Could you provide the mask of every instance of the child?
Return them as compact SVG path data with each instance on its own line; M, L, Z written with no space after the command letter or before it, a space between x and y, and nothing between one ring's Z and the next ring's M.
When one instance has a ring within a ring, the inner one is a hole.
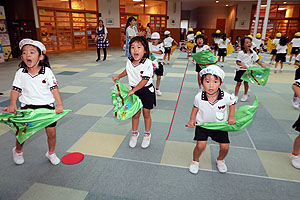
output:
M207 44L206 46L206 38L201 34L202 35L197 35L196 38L196 44L193 49L193 53L197 53L201 51L208 50L210 50L210 48ZM197 73L198 74L197 77L199 88L201 87L201 80L200 71L202 70L199 64L196 64L196 70L195 70Z
M227 34L223 33L221 39L220 39L218 44L219 46L218 54L219 58L219 60L218 58L219 62L222 56L222 62L224 63L226 55L227 55L227 44L231 41L225 37L227 36L225 35ZM222 64L221 65L222 67Z
M191 128L195 127L195 118L197 124L200 124L208 122L221 122L228 121L228 124L235 124L235 120L234 116L235 112L235 106L236 102L234 96L227 93L221 90L220 88L223 83L225 75L224 71L216 65L211 65L204 69L200 71L201 76L201 80L204 90L203 92L199 92L195 97L194 103L190 117L190 119L187 126ZM195 136L194 138L197 142L193 152L193 160L190 165L189 170L192 174L197 174L199 169L199 158L201 154L205 149L208 137L220 144L220 148L219 155L216 161L218 171L221 173L227 172L227 167L224 160L229 150L229 143L230 143L227 131L215 130L210 130L197 126L195 130ZM228 112L228 106L229 108L229 115Z
M146 149L150 144L151 135L150 131L151 127L151 119L150 110L153 109L153 105L156 105L155 93L154 92L154 87L152 83L153 70L152 61L149 60L149 48L147 40L141 36L136 36L130 41L129 46L131 56L127 61L125 70L117 76L112 77L113 81L118 80L124 76L128 75L128 79L131 89L128 93L128 96L134 94L138 96L141 100L143 105L143 112L145 127L145 132L141 147ZM139 135L138 129L139 119L141 113L140 109L132 118L132 134L129 145L132 149L136 146Z
M45 46L41 42L29 39L24 39L20 41L19 46L22 53L21 57L22 61L19 65L20 67L16 73L14 80L10 98L10 105L3 110L15 114L17 107L16 102L20 92L19 100L21 103L21 109L33 109L44 108L56 110L56 113L63 113L63 106L58 87L57 82L50 68ZM49 149L46 156L53 165L57 165L61 162L54 152L56 141L56 121L54 123L46 127L46 133L48 137L48 145ZM22 149L24 143L20 144L16 139L16 147L12 148L14 164L20 165L24 163L24 159ZM56 109L54 105L55 100L57 104Z
M194 38L195 40L194 35L193 28L189 28L188 31L186 39L186 42L194 43ZM187 44L187 56L190 57L192 49L193 48L190 48Z
M178 43L170 36L170 30L169 32L168 30L164 32L165 38L163 42L164 44L165 52L163 60L163 64L165 65L165 60L168 54L168 60L167 64L169 65L170 60L170 56L172 44L174 42L177 47Z
M276 47L279 43L279 41L281 37L281 33L277 33L276 36L275 40L274 38L273 41L275 45L275 50L274 48L271 52L272 56L269 64L275 64L275 59L277 52Z
M300 145L300 135L298 135L294 141L293 149L291 157L291 162L294 167L298 169L300 169L300 159L299 155ZM292 87L294 91L294 96L299 97L300 97L300 79L297 79L295 83L294 83ZM292 127L296 130L300 132L300 115L298 119L295 123L294 123ZM298 67L300 64L300 63L298 60L297 63ZM300 54L296 57L300 59Z
M290 43L292 43L292 48L291 55L289 60L289 64L291 64L292 58L294 55L295 57L299 54L300 46L300 32L296 32L298 33L295 33L295 39L294 37Z
M159 88L160 86L161 76L163 76L164 68L162 63L163 59L163 55L164 51L163 43L159 43L160 41L160 36L158 32L154 32L153 34L152 32L151 39L152 43L149 43L149 47L150 53L151 53L156 57L158 64L158 70L157 68L154 72L157 76L156 85L156 89L155 91L158 96L161 96L162 94Z
M216 56L216 52L217 52L219 47L218 46L220 42L221 38L222 35L220 30L216 30L216 32L212 34L214 41L213 47L214 53L215 57Z
M256 34L256 38L253 38L253 43L255 44L256 48L256 52L258 55L261 51L263 44L263 40L261 39L261 35L262 34L258 33Z
M280 60L281 67L280 72L282 72L283 66L283 62L286 62L286 57L287 51L288 45L287 47L288 39L284 36L283 35L280 39L279 43L276 47L276 53L277 51L276 55L275 62L276 60L274 73L277 73L277 69L278 63Z
M300 82L300 54L297 55L299 56L297 56L295 61L295 65L298 66L298 67L295 73L295 80L299 80L299 84ZM299 105L297 101L297 97L298 97L296 93L297 92L294 92L294 97L293 95L292 104L295 108L299 108ZM298 87L296 87L297 91L298 89ZM294 84L293 87L295 87ZM294 88L294 91L296 90ZM300 84L299 85L300 87Z
M245 37L241 39L241 48L242 50L238 52L238 54L236 62L237 66L236 73L234 80L237 82L235 88L235 97L237 102L238 100L238 95L239 89L243 81L241 78L244 73L246 72L247 68L247 67L251 67L255 62L259 64L261 67L265 68L265 67L261 62L256 52L251 50L252 43L252 39L249 37ZM248 92L249 86L248 82L244 81L244 94L240 101L244 102L247 101L248 97L249 97Z
M238 52L240 49L240 43L241 37L239 36L237 36L234 47L235 48L235 52Z

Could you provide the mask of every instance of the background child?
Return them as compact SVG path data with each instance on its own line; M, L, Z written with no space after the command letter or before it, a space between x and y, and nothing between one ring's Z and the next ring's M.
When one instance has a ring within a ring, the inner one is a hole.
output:
M204 69L200 71L201 76L201 80L204 90L203 92L199 92L195 97L194 103L190 117L190 119L187 126L192 128L195 127L195 118L197 124L200 124L208 122L217 122L228 121L229 124L234 124L235 122L234 113L235 115L235 106L236 102L234 97L226 92L222 91L220 88L223 83L225 75L224 71L216 65L211 65ZM192 174L197 174L199 169L199 158L201 154L205 149L208 137L211 137L211 139L219 143L220 147L219 154L216 161L218 171L221 173L227 172L227 167L224 160L229 150L229 142L228 132L224 131L216 130L210 130L197 126L195 130L195 136L194 138L197 142L193 152L193 160L190 165L189 170ZM229 108L229 115L228 112L228 106Z
M222 56L222 61L224 63L226 55L227 55L227 44L230 43L230 40L226 38L226 34L224 33L223 32L221 39L221 41L220 39L218 44L219 46L218 54L220 63L221 58ZM222 67L222 62L221 64Z
M197 35L195 41L196 39L196 44L193 49L193 52L191 53L198 53L198 52L206 50L210 50L210 47L207 45L206 44L207 41L204 35L200 34L201 35ZM200 71L202 70L199 64L196 63L196 70L195 70L197 73L197 77L199 88L201 87L201 80Z
M294 37L290 43L292 44L292 49L289 61L289 64L291 64L292 58L294 55L295 57L299 54L300 48L300 32L296 32L298 33L295 33L295 39Z
M149 48L147 40L141 36L136 36L130 41L129 46L131 57L127 62L124 71L117 76L112 77L113 81L118 80L124 76L128 75L128 79L131 89L128 93L128 96L135 94L141 99L143 106L143 112L145 127L145 132L141 147L146 149L150 144L151 135L150 131L151 127L151 119L150 110L153 109L153 105L156 105L155 93L154 92L154 87L152 83L153 70L152 61L148 59L149 57ZM142 114L140 109L132 118L132 135L128 145L132 148L136 146L139 135L138 128L140 115Z
M252 67L255 62L259 64L260 66L265 68L265 66L260 61L258 56L255 51L251 50L252 43L252 39L249 37L245 37L241 39L241 46L242 50L238 52L238 54L236 62L237 66L236 73L234 80L237 82L235 88L235 97L237 102L238 100L238 95L239 89L243 81L241 78L244 73L246 72L247 68L248 67ZM248 97L249 97L248 92L249 86L248 82L244 81L244 94L242 98L241 99L242 102L247 101Z
M162 95L162 94L159 88L160 88L161 76L163 76L164 68L162 63L163 59L163 55L164 51L163 43L160 43L160 36L158 32L154 32L151 36L151 43L149 43L149 47L150 53L151 53L156 57L158 64L158 70L157 68L154 72L157 76L156 85L156 89L155 91L158 96Z
M17 107L16 102L20 93L19 101L21 102L21 109L36 109L40 108L55 109L57 113L63 112L63 106L58 87L57 82L51 70L45 47L41 42L28 39L24 39L20 41L19 46L22 53L21 57L22 61L19 65L20 67L16 73L14 80L10 98L10 105L3 110L11 113L16 112ZM48 137L48 145L49 149L46 156L53 165L56 165L60 163L60 159L54 153L56 141L56 122L46 127L46 133ZM20 144L16 139L16 147L12 149L14 162L19 165L24 163L24 159L22 149L24 143ZM58 107L55 108L54 103L56 101Z
M193 28L189 28L188 31L186 39L186 43L188 42L193 43L194 43L194 35ZM192 48L189 48L188 44L187 46L186 44L187 47L187 56L189 57L191 54Z
M300 169L300 159L299 155L300 145L300 135L298 135L294 141L293 149L291 157L291 162L294 167L298 169ZM300 97L300 79L297 79L295 83L294 83L292 87L294 91L294 94L298 97ZM300 132L300 114L298 120L294 123L292 127L296 130ZM300 63L298 61L298 67Z
M270 62L270 64L275 64L275 59L277 52L276 47L279 43L280 37L281 37L281 33L277 33L276 36L275 40L274 38L273 41L275 45L275 50L274 48L271 52L272 56Z
M164 64L165 64L165 60L168 55L168 60L167 64L169 65L170 60L170 56L172 44L174 42L177 47L178 43L170 36L170 30L169 32L168 30L164 32L165 38L163 42L165 50L164 54L163 63Z
M218 46L220 42L222 35L220 30L216 30L216 32L212 34L214 41L213 47L214 53L215 57L216 56L216 52L217 52L219 48Z
M299 69L300 65L300 54L297 55L299 56L297 56L295 61L295 65L298 66L298 67L295 72L295 80L300 80L300 67ZM297 97L300 97L298 96L297 95L294 91L294 95L292 100L292 104L295 108L299 108L299 103L297 101ZM296 87L296 91L297 90L300 88ZM293 88L295 87L294 85Z
M286 57L288 46L287 47L288 39L284 36L283 35L280 39L279 43L276 47L276 52L277 50L275 61L276 61L275 66L275 67L274 73L277 73L277 70L278 62L280 62L281 66L280 72L282 72L283 66L283 62L286 62Z

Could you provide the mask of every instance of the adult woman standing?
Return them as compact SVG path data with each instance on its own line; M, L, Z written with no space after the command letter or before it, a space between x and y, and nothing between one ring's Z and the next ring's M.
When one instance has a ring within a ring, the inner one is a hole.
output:
M146 39L149 41L151 38L151 34L150 23L148 23L146 29Z
M126 29L126 56L129 57L131 56L129 50L129 43L132 38L136 36L137 36L138 32L138 31L135 25L136 25L136 19L133 17L129 17L127 21L125 31Z
M104 61L105 61L107 56L107 52L106 48L110 45L109 44L107 37L108 32L106 28L103 24L103 21L101 20L99 20L99 25L96 30L97 35L95 39L97 47L97 55L98 57L96 61L97 63L100 59L100 50L102 47L104 54L103 62Z

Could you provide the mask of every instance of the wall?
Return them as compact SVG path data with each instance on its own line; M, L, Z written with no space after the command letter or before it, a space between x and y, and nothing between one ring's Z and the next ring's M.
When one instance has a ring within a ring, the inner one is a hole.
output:
M251 17L252 5L253 4L238 4L237 7L237 12L236 16L237 20L235 24L235 29L242 30L249 30L250 26Z
M167 3L167 15L169 18L167 21L167 29L171 31L172 36L177 42L180 41L180 33L181 15L181 0L168 0Z

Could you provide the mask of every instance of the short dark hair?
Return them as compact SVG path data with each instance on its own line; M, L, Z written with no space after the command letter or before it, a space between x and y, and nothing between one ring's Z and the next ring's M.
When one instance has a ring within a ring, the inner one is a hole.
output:
M44 59L40 61L39 61L38 65L41 66L52 68L50 66L49 59L47 55L42 53L40 49L38 47L31 45L32 46L36 48L39 54L39 56L42 55L44 56ZM20 68L26 68L27 66L23 60L19 65ZM24 53L22 52L24 47L25 46L27 46L25 45L24 45L21 50L21 53ZM28 45L30 44L26 44ZM22 57L22 54L21 55Z
M203 84L204 78L207 77L205 76L209 74L203 74L205 75L201 76L201 84ZM214 74L212 75L216 78L219 78L220 82L220 84L222 84L222 80L221 77L218 76Z
M288 42L288 41L287 37L283 36L281 36L280 39L279 43L281 46L285 46Z
M132 38L129 43L129 53L131 48L131 47L134 42L139 42L143 45L145 50L145 54L144 54L143 58L149 58L150 54L149 47L147 39L143 36L136 36Z
M204 39L203 40L203 44L207 44L207 38L202 34L198 35L197 35L195 39L196 44L198 42L196 41L200 38Z
M241 39L241 48L242 50L246 49L244 48L245 40L248 39L252 42L252 38L251 38L247 36Z

